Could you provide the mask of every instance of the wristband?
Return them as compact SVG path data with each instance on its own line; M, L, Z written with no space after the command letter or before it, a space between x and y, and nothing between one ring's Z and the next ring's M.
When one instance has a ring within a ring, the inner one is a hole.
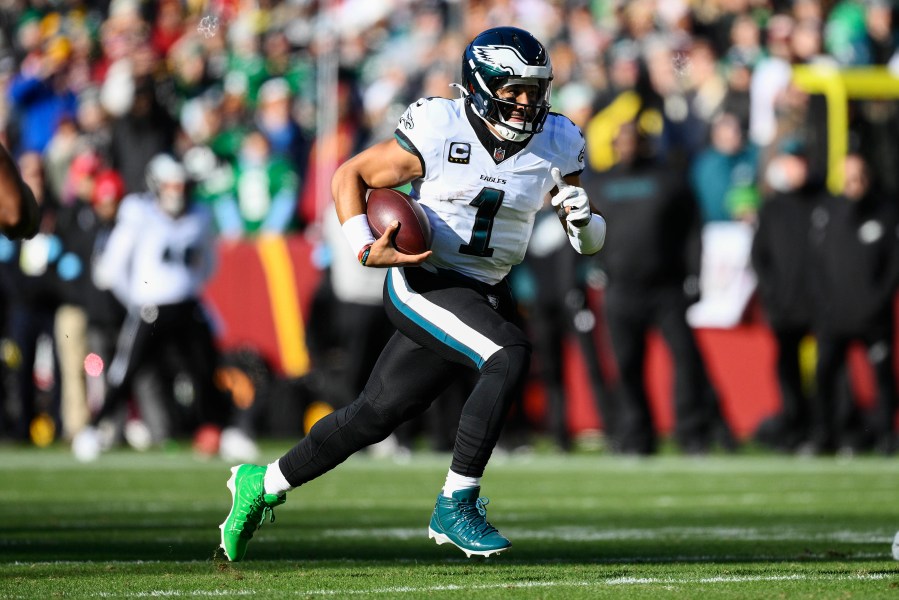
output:
M361 264L365 267L372 245L373 244L368 244L362 249L358 255L358 259Z
M360 214L347 219L342 225L343 232L349 243L351 248L360 260L362 255L366 248L376 241L376 237L372 234L366 214Z
M604 244L606 232L606 223L603 217L594 213L591 217L590 221L583 227L577 227L569 223L566 229L568 234L569 240L573 248L580 254L593 254L599 251Z

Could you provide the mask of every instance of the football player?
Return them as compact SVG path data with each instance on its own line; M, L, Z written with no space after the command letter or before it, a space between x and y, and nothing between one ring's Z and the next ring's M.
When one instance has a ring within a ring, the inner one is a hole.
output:
M384 305L397 330L383 351L358 400L320 420L303 440L269 466L240 465L231 469L232 509L221 527L221 545L228 560L239 561L245 557L248 541L271 510L285 501L285 493L325 473L362 448L385 439L399 424L423 412L461 369L476 369L479 376L461 414L451 465L431 518L428 535L439 544L453 543L467 555L491 556L512 545L486 519L487 498L480 498L480 482L511 403L520 395L532 352L526 335L513 321L514 305L506 278L512 266L523 260L536 214L550 193L573 248L588 255L603 247L606 225L578 183L584 164L584 139L578 128L566 117L549 112L552 69L545 47L528 32L512 27L497 27L478 34L463 52L461 99L426 98L413 103L400 118L393 138L375 145L343 164L333 176L332 191L345 236L365 267L389 267L384 288ZM398 225L394 224L375 240L365 214L367 189L396 187L409 182L429 220L433 234L431 250L417 255L399 254L390 241Z
M228 427L232 405L213 382L218 359L210 323L202 303L201 292L215 270L214 231L210 210L190 201L188 175L182 163L169 154L158 154L151 159L146 168L147 192L130 194L123 199L108 241L93 265L92 277L98 289L110 289L128 310L120 330L114 357L107 370L107 388L103 403L90 422L73 440L72 448L77 460L88 461L97 459L104 443L97 428L126 402L138 371L174 350L182 368L193 384L197 420L202 424L222 429L220 451L225 456L240 456L251 460L259 452L250 436L236 427Z

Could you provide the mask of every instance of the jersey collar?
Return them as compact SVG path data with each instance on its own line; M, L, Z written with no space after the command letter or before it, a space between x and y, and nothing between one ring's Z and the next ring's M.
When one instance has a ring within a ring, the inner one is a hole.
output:
M474 111L471 107L469 102L464 102L465 113L471 126L481 143L487 150L497 165L516 154L525 148L536 133L523 142L514 142L497 138L488 128L487 124Z

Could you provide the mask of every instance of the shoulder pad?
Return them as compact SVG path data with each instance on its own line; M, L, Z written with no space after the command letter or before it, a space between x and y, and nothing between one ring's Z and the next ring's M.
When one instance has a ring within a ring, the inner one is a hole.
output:
M457 128L462 109L462 105L458 101L439 97L420 98L408 107L399 120L397 129L407 135L417 130L423 130L428 133L438 133L442 136L451 135Z
M116 220L120 222L127 221L141 221L151 205L152 201L147 194L132 193L125 196L121 202L118 210Z
M586 144L584 136L579 127L572 122L568 117L558 113L550 113L544 126L544 133L547 133L550 139L550 146L554 153L563 156L571 156L571 160L578 164L579 168L563 175L583 171L585 164L585 154Z

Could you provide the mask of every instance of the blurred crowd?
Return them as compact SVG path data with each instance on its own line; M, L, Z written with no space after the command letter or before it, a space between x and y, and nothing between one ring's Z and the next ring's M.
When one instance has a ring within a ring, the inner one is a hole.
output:
M548 47L554 70L552 106L580 126L587 140L586 189L610 222L606 248L594 261L557 251L565 241L539 228L526 261L515 277L537 350L535 369L547 391L546 429L560 448L571 449L558 348L572 334L586 359L594 397L615 451L651 455L658 446L644 386L645 333L660 330L675 359L675 439L685 453L737 446L685 316L701 295L702 229L712 223L738 223L752 232L751 269L758 278L758 301L777 341L782 410L760 426L756 439L786 451L832 452L841 448L895 450L894 296L899 282L899 104L888 95L852 100L848 115L848 152L834 190L827 102L794 84L793 69L800 64L842 70L876 67L883 77L899 76L896 9L891 0L158 0L0 0L0 132L44 210L40 235L21 243L0 239L0 280L4 313L2 435L41 443L70 438L116 415L105 445L123 437L143 447L206 427L256 436L253 418L224 409L211 367L222 360L212 344L180 349L186 360L166 360L186 332L196 341L214 331L198 299L215 266L201 259L212 245L271 234L302 234L321 244L322 287L309 343L317 371L333 375L335 354L345 376L309 385L337 405L354 397L389 328L380 309L379 272L362 275L339 236L330 236L329 179L338 164L373 142L390 136L405 106L423 96L455 97L463 47L479 32L497 24L526 28ZM130 271L103 278L95 267L116 261L105 250L127 225L133 238L149 238L152 227L193 233L196 245L183 244L141 273L136 241ZM861 413L847 393L846 352L853 343L863 343L876 377L875 409ZM169 326L172 339L134 354L122 327ZM616 369L603 369L594 331L605 322ZM158 295L145 291L146 278L163 270L178 283ZM804 374L800 357L810 338L818 341L815 374ZM443 411L466 395L450 389ZM441 431L438 448L453 438Z

